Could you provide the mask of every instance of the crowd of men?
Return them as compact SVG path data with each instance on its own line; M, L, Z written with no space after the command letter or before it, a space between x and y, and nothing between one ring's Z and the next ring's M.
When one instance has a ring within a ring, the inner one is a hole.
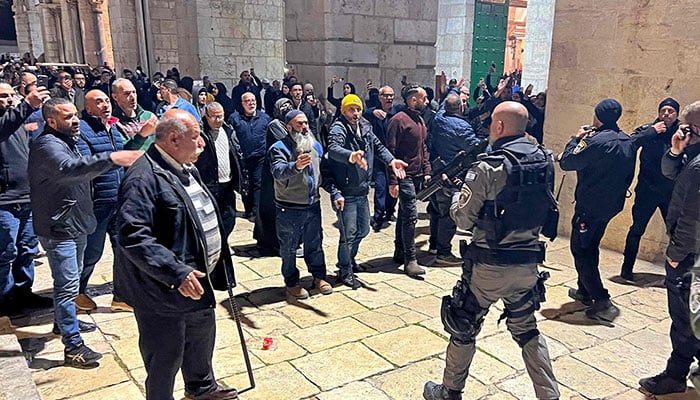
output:
M582 126L557 156L543 146L545 92L532 96L532 86L520 91L519 75L503 76L491 87L491 72L473 91L457 78L436 90L408 83L401 88L367 86L362 99L353 84L333 77L325 99L290 73L281 80L258 79L253 68L242 72L230 98L224 84L182 77L175 68L149 79L138 68L117 78L105 67L97 76L67 69L53 72L45 88L33 72L22 71L12 84L0 83L0 222L3 231L0 261L0 314L14 316L35 308L54 307L54 332L63 339L66 366L93 367L102 356L84 343L80 333L94 330L96 325L77 319L77 313L97 308L86 288L108 237L114 254L113 312L134 312L140 335L140 348L148 376L146 383L147 398L171 399L175 375L182 368L187 399L234 399L237 392L217 385L211 368L214 334L214 290L227 290L236 285L228 239L234 230L237 215L254 221L259 256L279 256L287 296L294 301L309 298L311 289L328 296L334 291L323 250L321 189L328 193L338 221L337 282L357 290L362 286L357 274L365 269L356 259L362 239L395 223L394 260L410 278L424 275L427 266L418 264L415 238L419 199L429 187L430 249L437 265L462 265L463 274L451 296L444 297L440 315L450 338L442 383L425 383L425 399L460 399L475 351L475 341L490 305L502 298L507 327L520 347L538 399L557 399L559 392L544 338L538 331L534 314L543 298L545 276L538 269L546 250L540 235L555 238L558 214L553 192L555 163L578 174L570 245L579 283L568 295L586 306L589 319L610 323L620 315L603 283L599 272L599 247L607 225L623 209L639 150L641 167L620 276L634 282L633 268L641 237L657 207L664 216L670 238L666 266L673 352L663 373L639 382L651 395L684 391L690 364L700 349L690 325L688 274L699 252L700 101L682 108L672 97L660 102L657 119L627 135L618 125L623 106L614 99L603 99L594 109L592 124ZM39 242L46 253L54 282L53 300L31 292ZM472 241L462 243L456 256L452 244L457 228L472 232ZM314 286L304 287L296 262L302 256ZM236 193L241 194L244 211L236 211ZM335 98L338 83L343 83L342 96ZM368 196L374 188L373 214ZM470 93L478 100L470 106Z

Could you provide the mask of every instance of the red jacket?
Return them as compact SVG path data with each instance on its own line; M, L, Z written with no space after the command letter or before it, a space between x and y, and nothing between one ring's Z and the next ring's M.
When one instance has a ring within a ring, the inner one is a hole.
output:
M398 159L402 160L407 163L406 174L407 177L419 177L430 174L431 170L429 159L429 155L426 144L427 130L426 126L419 112L415 110L412 110L407 107L403 107L390 120L387 130L387 149ZM398 181L392 170L388 169L390 185L396 185Z

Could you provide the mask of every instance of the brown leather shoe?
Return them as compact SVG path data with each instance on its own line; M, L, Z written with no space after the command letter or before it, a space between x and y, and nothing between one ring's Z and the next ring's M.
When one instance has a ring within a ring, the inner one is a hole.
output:
M119 312L133 312L133 308L126 303L124 302L115 301L113 300L110 307L110 311L114 313Z
M326 281L322 279L314 279L314 287L319 290L320 293L324 295L328 295L332 293L333 289L331 285Z
M286 288L286 291L288 295L298 300L306 299L310 297L308 291L299 284L295 286Z
M88 295L80 293L76 298L74 302L77 309L83 311L91 311L97 309L97 305Z
M237 390L234 388L226 388L220 385L217 385L217 388L213 391L198 396L194 396L186 393L185 398L188 400L229 400L238 399Z

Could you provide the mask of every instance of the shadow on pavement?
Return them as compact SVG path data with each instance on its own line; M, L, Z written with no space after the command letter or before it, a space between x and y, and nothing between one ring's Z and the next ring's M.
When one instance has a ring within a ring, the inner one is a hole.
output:
M618 284L638 287L643 288L651 287L660 288L665 288L664 279L665 281L665 275L652 273L634 273L634 281L629 281L619 276L614 276L608 279L611 281Z

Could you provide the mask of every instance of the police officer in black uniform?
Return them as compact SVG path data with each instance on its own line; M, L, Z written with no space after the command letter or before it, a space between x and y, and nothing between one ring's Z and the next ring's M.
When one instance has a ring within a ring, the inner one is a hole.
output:
M666 283L669 313L672 321L670 332L672 351L664 371L659 375L641 379L639 383L644 390L653 395L663 395L673 393L681 393L686 391L686 379L691 363L696 359L700 359L700 342L691 329L691 314L697 333L697 318L700 307L696 293L688 294L697 291L696 287L689 288L687 274L692 268L696 276L699 265L693 266L700 253L700 169L700 100L685 107L682 114L683 123L680 128L672 137L671 149L663 156L661 165L664 175L675 182L666 220L669 243L666 253Z
M636 147L642 149L639 157L640 161L640 168L637 185L635 189L635 201L632 211L633 223L628 232L624 251L624 258L620 275L624 280L634 281L633 269L639 247L640 240L645 231L649 221L657 208L665 219L673 187L673 181L665 177L661 170L661 159L671 146L671 137L677 131L679 123L678 116L680 109L679 103L672 98L666 98L658 106L658 117L654 122L640 126L632 134L632 140Z
M612 321L619 315L619 309L610 302L610 297L602 282L599 269L599 245L609 221L623 209L627 191L633 179L636 159L635 148L631 138L618 127L617 122L622 113L622 106L615 99L604 99L596 106L592 126L582 126L576 135L572 137L558 158L562 169L577 171L577 184L575 194L576 205L572 223L570 246L578 276L578 289L569 289L569 296L589 307L586 311L586 315L591 318Z
M498 105L494 110L490 127L490 139L493 150L489 155L482 155L467 173L461 191L455 195L450 213L460 229L473 229L473 239L469 247L462 241L463 274L453 291L453 296L444 296L441 311L443 324L450 335L442 384L426 382L423 395L426 400L460 400L476 349L475 341L490 306L499 299L503 299L506 311L502 315L513 338L522 349L522 355L538 399L559 399L559 393L544 337L538 331L534 312L539 308L544 286L536 265L544 259L544 246L538 238L553 206L552 190L554 177L553 157L550 153L527 139L524 134L528 119L527 109L519 103L508 101Z

